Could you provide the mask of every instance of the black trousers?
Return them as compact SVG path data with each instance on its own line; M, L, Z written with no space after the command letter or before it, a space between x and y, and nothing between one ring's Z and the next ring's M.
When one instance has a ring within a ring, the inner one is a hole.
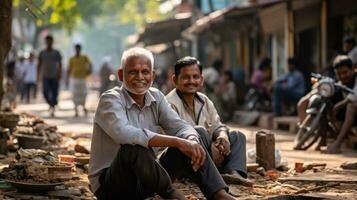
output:
M160 158L160 163L156 161L152 150L136 145L122 145L116 157L110 167L104 170L100 177L100 188L94 193L99 200L136 199L144 199L157 194L164 198L168 198L173 191L171 179L186 177L190 179L198 185L207 199L212 198L213 194L219 190L228 188L224 181L221 177L210 156L208 156L202 167L196 172L193 171L189 158L175 148L169 148L164 152ZM198 131L206 131L203 129L195 129Z

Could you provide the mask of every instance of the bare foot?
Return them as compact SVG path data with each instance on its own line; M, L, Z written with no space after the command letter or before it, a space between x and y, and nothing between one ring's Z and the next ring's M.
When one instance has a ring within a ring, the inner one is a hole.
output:
M242 185L247 187L251 187L253 186L253 182L247 179L243 178L240 174L236 172L237 173L226 174L222 174L222 177L226 183L227 184L235 184Z
M223 189L222 189L218 191L214 194L212 199L215 200L235 200L235 198L229 194Z
M50 115L51 117L55 117L55 109L56 108L52 107L50 109Z
M187 199L182 192L178 190L174 190L170 195L168 198L171 199L183 200L187 200Z
M324 153L331 154L337 154L341 153L340 147L334 143L328 146L326 152Z

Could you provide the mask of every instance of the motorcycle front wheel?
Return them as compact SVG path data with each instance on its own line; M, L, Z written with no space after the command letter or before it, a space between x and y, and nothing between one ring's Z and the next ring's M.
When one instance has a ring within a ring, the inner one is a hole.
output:
M318 140L320 136L318 128L319 126L320 117L315 115L308 115L300 126L297 134L294 141L294 150L305 150L309 148Z

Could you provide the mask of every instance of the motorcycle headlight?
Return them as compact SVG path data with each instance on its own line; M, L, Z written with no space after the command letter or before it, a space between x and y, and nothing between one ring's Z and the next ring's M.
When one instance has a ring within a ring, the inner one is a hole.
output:
M318 87L318 92L321 96L326 98L331 97L334 93L334 87L331 83L325 82L326 83L321 83Z

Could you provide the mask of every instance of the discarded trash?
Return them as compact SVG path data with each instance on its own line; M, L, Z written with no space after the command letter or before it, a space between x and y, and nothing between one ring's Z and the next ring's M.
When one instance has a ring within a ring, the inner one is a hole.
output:
M58 155L58 158L60 162L64 162L73 163L75 161L76 157L71 155L65 155L62 154Z
M280 175L279 172L278 172L275 170L269 170L264 174L274 180L278 179Z
M304 163L300 162L296 162L295 165L295 171L299 173L305 172L304 171L304 166L303 168Z
M281 155L281 151L279 149L275 149L275 166L279 166L282 165L287 166L288 164L287 160L282 160ZM247 152L247 163L256 163L256 149L252 148L253 149L248 149Z
M259 175L264 176L265 176L265 172L266 172L264 168L263 167L259 167L259 169L258 167L256 171Z

